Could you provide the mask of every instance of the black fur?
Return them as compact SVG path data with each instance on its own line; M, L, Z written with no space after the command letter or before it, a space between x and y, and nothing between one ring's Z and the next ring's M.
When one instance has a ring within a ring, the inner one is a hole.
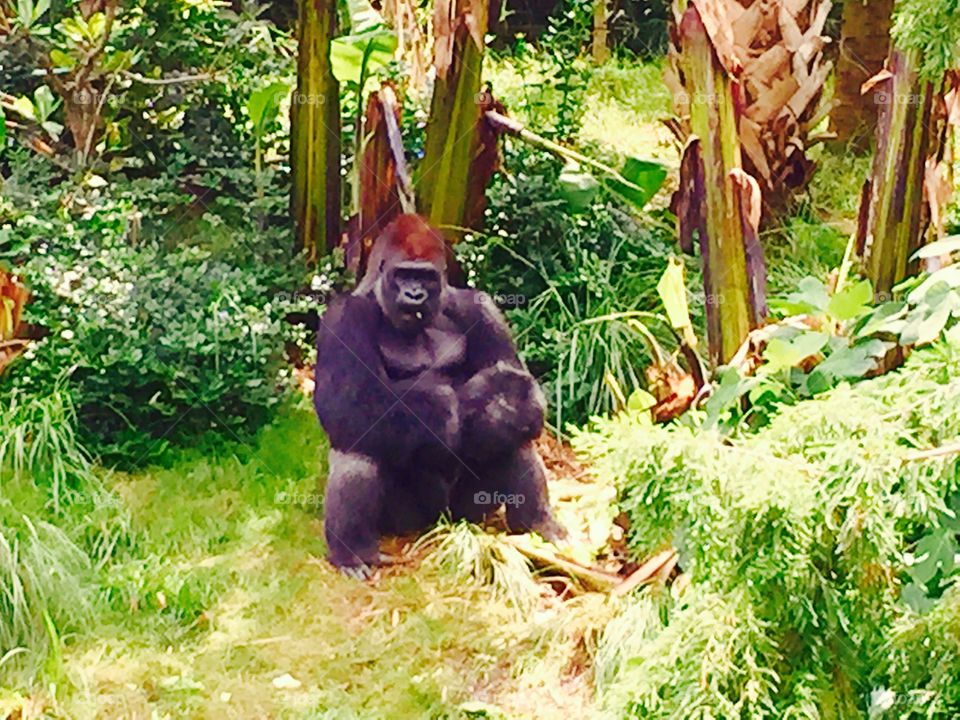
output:
M497 492L513 501L507 504L507 520L512 530L536 530L553 539L563 533L550 512L543 466L532 444L543 428L544 409L542 393L517 356L507 325L488 297L476 291L443 286L439 313L417 332L399 333L383 312L375 290L369 287L361 294L342 296L331 302L319 329L315 400L317 414L330 439L332 452L325 504L325 530L332 563L344 569L375 564L378 558L378 539L383 535L419 530L435 522L443 511L475 521L496 509Z

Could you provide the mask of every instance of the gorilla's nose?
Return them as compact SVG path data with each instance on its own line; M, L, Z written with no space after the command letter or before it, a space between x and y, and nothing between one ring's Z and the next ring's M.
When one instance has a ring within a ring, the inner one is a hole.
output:
M420 306L427 300L427 291L421 288L405 290L402 297L403 304L409 306Z

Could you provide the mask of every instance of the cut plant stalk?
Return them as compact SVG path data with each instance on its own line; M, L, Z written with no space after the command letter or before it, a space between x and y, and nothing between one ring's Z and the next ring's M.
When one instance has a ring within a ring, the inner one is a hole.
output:
M703 272L710 360L714 366L729 362L752 329L760 324L766 317L765 267L758 237L761 193L756 181L743 170L738 130L739 110L735 99L741 92L735 76L741 66L732 55L724 63L695 2L690 2L676 26L677 55L687 97L694 99L688 104L690 135L683 153L680 174L680 187L673 200L678 222L681 247L688 252L692 251L695 240L699 243Z
M300 0L298 30L298 83L291 107L291 172L292 176L291 205L296 227L296 250L303 250L311 262L339 243L341 229L340 154L341 149L339 87L331 69L330 48L336 25L336 3L332 0Z
M742 167L760 184L768 217L783 211L793 196L805 187L813 172L814 164L807 156L808 147L825 138L812 133L829 108L824 101L824 85L832 67L823 54L829 39L822 33L832 4L827 0L675 0L673 7L674 17L670 55L671 67L666 79L673 90L681 122L673 127L680 141L685 144L691 131L687 119L691 105L711 101L711 97L694 94L683 72L684 52L678 30L687 11L695 6L720 64L734 83L734 96L737 107L736 126L743 152Z
M878 105L861 94L862 86L882 68L889 51L893 0L848 0L843 3L839 51L836 69L834 97L830 115L830 130L836 134L837 143L843 147L863 151L868 149L876 127Z
M394 90L388 83L368 98L365 123L362 135L362 148L358 162L358 210L355 222L351 224L346 252L347 267L354 271L357 278L361 278L366 269L367 261L375 239L390 222L401 213L416 212L411 180L404 153L399 126L400 110Z
M475 160L483 156L485 148L481 147L480 122L484 104L493 102L487 93L481 93L481 71L488 17L487 0L437 0L434 7L434 63L436 75L430 113L427 125L424 155L420 165L417 183L419 208L432 224L445 230L452 241L456 241L461 232L455 228L474 228L482 221L482 211L477 218L476 207L483 208L483 202L476 199L478 194L482 197L490 178L475 172Z

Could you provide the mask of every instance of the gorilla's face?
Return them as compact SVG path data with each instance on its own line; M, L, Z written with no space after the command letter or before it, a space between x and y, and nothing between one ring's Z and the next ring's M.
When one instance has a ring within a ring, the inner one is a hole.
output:
M380 300L382 310L392 325L398 330L406 334L414 334L428 327L440 310L442 291L442 282L441 273L434 263L418 260L405 260L388 266L381 277Z

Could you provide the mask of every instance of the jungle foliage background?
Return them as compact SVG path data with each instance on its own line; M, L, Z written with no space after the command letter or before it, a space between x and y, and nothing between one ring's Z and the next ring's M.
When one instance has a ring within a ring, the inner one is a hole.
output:
M960 14L957 0L566 0L497 5L479 0L266 3L205 0L0 0L0 718L174 717L433 718L951 718L960 716L960 329L959 217L955 200ZM445 521L425 536L396 543L402 562L363 584L339 576L325 562L321 529L325 442L308 401L316 318L333 292L349 288L364 268L366 246L391 215L408 208L426 213L449 237L458 281L486 290L512 323L520 352L548 396L551 433L541 441L559 517L573 532L564 548Z

